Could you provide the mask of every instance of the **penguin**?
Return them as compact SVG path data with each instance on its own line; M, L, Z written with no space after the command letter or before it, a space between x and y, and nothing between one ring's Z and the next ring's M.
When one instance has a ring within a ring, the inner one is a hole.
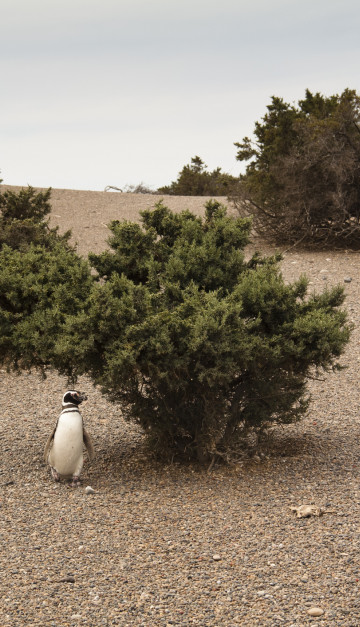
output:
M62 402L62 411L59 417L56 425L48 439L44 451L44 455L45 461L49 463L52 477L56 482L60 481L60 477L72 478L72 486L75 487L79 484L79 478L83 465L83 445L87 450L90 462L94 456L94 448L90 437L84 427L82 417L78 406L85 400L87 400L87 396L75 390L69 390L64 394Z

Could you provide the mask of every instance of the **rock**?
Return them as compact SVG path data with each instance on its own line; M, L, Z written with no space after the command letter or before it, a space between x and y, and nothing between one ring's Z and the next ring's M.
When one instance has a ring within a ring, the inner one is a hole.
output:
M318 607L312 607L314 608L310 608L307 612L310 616L316 617L320 616L324 614L324 610Z
M88 494L94 494L95 492L95 491L91 486L87 486L85 489L85 493Z
M350 283L352 280L352 278L350 277L345 277L344 280L345 283Z
M213 556L213 560L215 561L219 561L221 560L221 556L218 554L214 554Z
M319 516L323 514L323 510L319 507L315 505L309 504L305 504L298 507L294 506L295 507L290 507L291 511L293 511L297 513L297 518L304 518L312 516Z

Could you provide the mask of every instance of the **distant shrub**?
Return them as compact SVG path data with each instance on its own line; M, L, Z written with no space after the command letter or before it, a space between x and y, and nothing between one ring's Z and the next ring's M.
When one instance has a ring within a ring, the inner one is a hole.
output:
M154 194L158 193L147 186L147 185L142 182L138 184L126 185L123 191L128 193L139 194Z
M191 161L191 165L185 165L179 174L177 181L173 182L169 186L159 187L158 192L162 194L173 195L196 196L226 196L230 194L234 187L238 182L237 178L222 172L220 167L211 172L207 172L207 167L199 157L195 156Z

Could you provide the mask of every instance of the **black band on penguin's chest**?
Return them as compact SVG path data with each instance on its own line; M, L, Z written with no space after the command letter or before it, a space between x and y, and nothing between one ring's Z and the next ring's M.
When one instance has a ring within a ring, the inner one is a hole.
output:
M73 404L69 405L69 406L64 408L61 413L61 414L71 412L76 412L80 413L79 408L77 405Z

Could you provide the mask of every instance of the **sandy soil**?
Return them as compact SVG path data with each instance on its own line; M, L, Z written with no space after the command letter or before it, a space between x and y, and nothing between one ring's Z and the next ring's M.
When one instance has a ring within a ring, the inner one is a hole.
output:
M299 425L278 430L263 458L249 460L232 467L215 466L209 473L196 467L165 466L151 459L146 453L141 432L122 421L120 407L109 405L85 377L78 385L90 395L82 415L95 443L96 459L84 467L82 485L76 489L53 483L42 459L42 450L59 412L65 381L52 372L44 382L35 373L16 376L1 372L1 449L0 482L1 487L0 626L46 625L60 627L74 625L110 625L159 627L200 625L209 627L309 625L356 627L360 626L360 516L359 461L360 453L359 396L359 253L287 252L284 257L283 270L286 280L294 280L305 272L311 280L311 289L322 291L327 285L344 284L347 296L346 306L356 327L342 361L348 368L310 383L313 400L307 418ZM103 249L108 235L105 225L112 219L137 219L139 209L153 206L158 197L107 192L54 190L51 221L62 229L72 228L82 254ZM201 213L205 199L167 197L164 202L175 211L185 208ZM320 517L297 519L290 507L313 502L326 512ZM308 614L315 606L324 612L317 618ZM86 496L85 486L91 485L96 493Z

